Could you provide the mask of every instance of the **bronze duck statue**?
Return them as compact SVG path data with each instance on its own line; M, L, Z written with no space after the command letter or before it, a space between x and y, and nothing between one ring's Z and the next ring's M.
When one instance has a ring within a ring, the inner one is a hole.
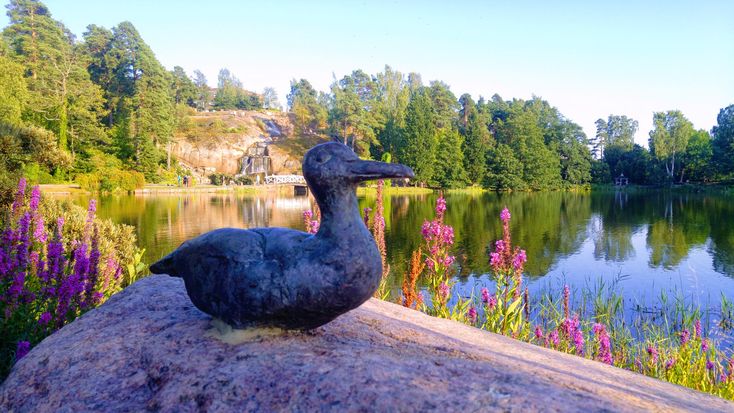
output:
M197 308L235 328L276 327L284 329L305 330L316 328L361 305L373 295L381 279L381 259L374 240L360 216L356 196L356 187L362 181L387 178L413 178L413 170L403 165L361 160L345 145L333 141L315 146L304 155L303 175L321 211L322 219L318 232L313 234L287 228L217 229L187 241L167 256L150 266L151 272L183 278L188 295Z

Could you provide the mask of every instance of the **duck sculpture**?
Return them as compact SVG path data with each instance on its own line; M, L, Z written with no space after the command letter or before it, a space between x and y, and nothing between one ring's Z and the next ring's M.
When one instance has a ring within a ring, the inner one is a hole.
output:
M360 216L356 196L356 187L362 181L387 178L413 178L413 171L404 165L362 160L345 145L334 141L315 146L306 153L303 162L303 175L321 211L321 224L316 235L285 228L261 228L247 229L225 228L214 230L187 241L167 256L150 266L151 272L183 278L187 293L197 308L237 329L257 327L275 327L292 330L309 330L327 323L344 313L358 307L372 296L378 287L382 272L381 258L374 240Z

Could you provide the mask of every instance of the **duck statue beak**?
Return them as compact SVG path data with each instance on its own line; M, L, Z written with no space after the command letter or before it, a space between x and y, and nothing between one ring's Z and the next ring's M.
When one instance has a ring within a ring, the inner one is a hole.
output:
M398 178L413 178L414 174L411 168L400 164L387 163L375 161L355 160L356 161L350 162L349 171L356 182L371 180Z

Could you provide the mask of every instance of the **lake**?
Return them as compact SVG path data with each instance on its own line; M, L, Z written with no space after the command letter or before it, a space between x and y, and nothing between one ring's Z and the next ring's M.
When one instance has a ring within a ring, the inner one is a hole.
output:
M666 191L620 192L611 191L600 193L572 193L564 192L497 194L448 194L446 220L455 230L455 253L457 260L458 291L465 297L492 283L488 274L488 246L501 237L500 211L507 205L512 215L511 226L513 243L527 251L526 282L532 292L551 289L559 290L565 282L576 290L604 283L616 283L616 289L625 295L625 307L637 311L652 311L663 293L702 308L718 307L722 294L731 300L734 296L734 197L720 195L671 193ZM209 230L222 227L245 228L275 226L303 229L302 212L312 207L309 197L292 197L274 194L244 195L229 192L104 197L99 200L98 215L136 227L140 246L146 249L145 262L151 263L174 249L184 241ZM396 298L411 252L422 244L420 229L423 221L432 219L437 194L393 196L385 198L386 224L386 240L391 271L391 284ZM360 208L374 206L375 197L360 197ZM75 202L86 207L89 197L74 197Z

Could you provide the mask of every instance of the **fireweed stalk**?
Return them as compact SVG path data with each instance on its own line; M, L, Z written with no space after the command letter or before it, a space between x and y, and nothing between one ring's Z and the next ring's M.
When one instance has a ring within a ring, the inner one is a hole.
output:
M26 180L21 178L14 201L8 212L0 241L0 378L4 377L13 363L26 355L32 347L49 334L99 304L122 286L122 270L114 251L104 255L100 249L100 235L95 220L96 204L94 200L90 202L82 237L78 239L71 239L65 235L65 222L63 218L46 223L40 209L41 197L39 186L32 187L30 196L26 195Z
M495 280L496 290L494 296L494 304L491 308L485 301L485 311L486 317L485 328L505 334L510 333L515 337L523 325L523 311L529 312L529 294L525 296L525 303L523 307L522 286L522 272L527 259L525 251L517 247L513 250L510 231L510 223L511 215L508 209L504 208L499 216L503 224L503 233L502 239L495 241L494 249L490 254L490 266Z
M446 201L441 195L436 202L434 219L430 221L424 221L421 231L424 241L425 258L424 260L426 267L425 271L427 278L432 307L428 312L439 315L450 316L447 306L451 296L451 292L454 284L453 277L453 264L456 258L449 253L454 241L454 228L443 223L446 210Z

